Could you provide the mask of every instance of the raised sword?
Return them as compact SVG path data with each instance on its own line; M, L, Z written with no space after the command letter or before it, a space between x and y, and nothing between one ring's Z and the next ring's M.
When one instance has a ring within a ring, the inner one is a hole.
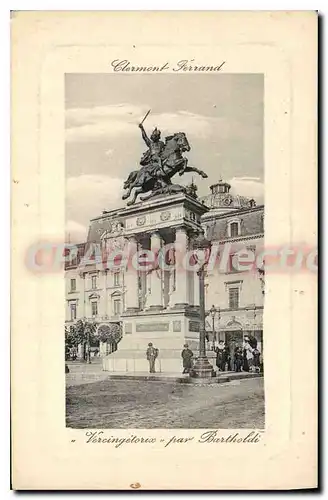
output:
M148 111L141 122L140 125L142 125L148 116L151 111L151 109L149 110Z

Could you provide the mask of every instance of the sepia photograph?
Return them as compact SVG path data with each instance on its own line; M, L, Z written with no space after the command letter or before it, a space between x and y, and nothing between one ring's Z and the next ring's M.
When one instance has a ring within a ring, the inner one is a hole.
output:
M318 486L318 446L317 231L317 133L318 13L314 11L156 11L149 12L13 11L11 16L12 76L12 225L11 348L12 482L14 490L189 491L232 491L314 489Z
M65 326L66 426L76 429L137 428L143 429L172 428L265 429L263 313L265 301L264 234L264 74L222 73L205 68L204 74L108 74L65 73L66 240L68 249L65 260Z

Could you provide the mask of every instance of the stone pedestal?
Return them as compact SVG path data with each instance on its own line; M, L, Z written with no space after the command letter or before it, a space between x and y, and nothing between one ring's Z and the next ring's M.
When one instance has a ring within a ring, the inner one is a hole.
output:
M165 245L173 246L175 251L175 270L160 259L140 280L140 272L130 266L126 283L126 308L121 317L123 328L123 336L116 351L103 358L103 369L112 372L149 372L149 365L145 355L150 342L160 351L155 366L156 372L173 373L182 373L182 363L181 352L185 343L194 351L194 359L198 357L200 320L199 315L199 302L197 294L190 293L197 289L197 273L188 271L184 266L189 246L190 239L201 231L200 216L209 209L193 198L182 193L177 195L157 197L150 201L137 204L126 208L121 216L124 220L124 236L129 240L130 250L134 244L134 249L151 251L158 255L159 248L164 250ZM146 300L140 300L140 282L146 282ZM198 299L198 304L193 302Z
M191 310L172 310L163 310L160 314L148 311L141 311L137 314L125 314L123 322L124 328L123 337L118 346L118 350L103 359L103 369L113 372L149 372L149 364L146 358L146 352L149 341L160 351L155 366L156 372L177 373L182 372L182 363L181 352L186 341L193 351L196 358L199 346L199 321L198 314Z
M197 358L192 371L192 375L194 378L198 378L202 379L207 378L211 378L215 376L215 372L213 366L210 362L207 356L199 356Z

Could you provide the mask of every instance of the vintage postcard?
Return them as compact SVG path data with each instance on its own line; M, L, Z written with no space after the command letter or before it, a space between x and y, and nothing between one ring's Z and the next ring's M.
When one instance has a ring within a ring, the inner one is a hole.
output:
M317 253L317 14L310 12L12 12L12 20L12 470L14 490L285 490L317 487L317 329L316 319Z

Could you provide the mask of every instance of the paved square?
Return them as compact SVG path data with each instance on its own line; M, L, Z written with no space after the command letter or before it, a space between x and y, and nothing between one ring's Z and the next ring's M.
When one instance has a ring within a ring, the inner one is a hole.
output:
M66 391L66 423L68 427L80 428L211 428L215 429L236 428L264 428L264 396L263 377L220 384L215 384L207 386L197 386L190 384L181 384L174 382L159 382L127 380L105 380L89 383L69 386Z

